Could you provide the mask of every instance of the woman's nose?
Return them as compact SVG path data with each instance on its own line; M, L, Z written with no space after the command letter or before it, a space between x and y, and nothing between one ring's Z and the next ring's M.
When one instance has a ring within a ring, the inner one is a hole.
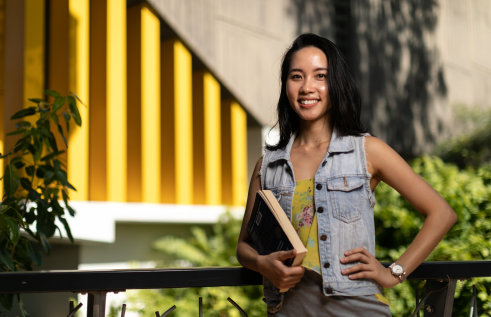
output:
M299 92L306 94L312 92L313 92L314 88L314 84L310 78L306 78L301 87L301 91Z

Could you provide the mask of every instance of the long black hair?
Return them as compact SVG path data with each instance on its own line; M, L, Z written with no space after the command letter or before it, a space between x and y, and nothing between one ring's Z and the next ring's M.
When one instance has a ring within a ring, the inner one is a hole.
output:
M331 104L332 118L334 125L341 135L359 135L366 132L360 120L361 108L361 98L358 87L341 53L335 44L327 39L311 33L307 33L299 36L293 43L283 56L281 68L281 90L277 108L278 122L274 125L279 127L280 133L280 139L277 145L265 145L268 150L284 149L288 143L293 132L297 131L299 127L299 116L292 108L289 102L286 92L286 86L292 58L295 53L301 49L307 47L316 47L323 51L327 58L328 63L327 82Z

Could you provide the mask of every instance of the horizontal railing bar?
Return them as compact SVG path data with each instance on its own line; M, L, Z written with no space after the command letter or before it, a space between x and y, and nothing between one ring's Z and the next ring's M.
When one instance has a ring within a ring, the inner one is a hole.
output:
M177 268L153 269L103 270L82 271L78 270L68 271L41 271L19 272L6 272L0 273L0 293L61 292L67 292L110 291L132 289L151 289L174 288L205 287L235 286L258 285L262 284L262 278L260 274L242 267L210 267L208 268ZM410 275L408 279L465 279L475 277L491 277L491 261L464 261L460 262L424 262ZM390 263L383 263L386 267Z

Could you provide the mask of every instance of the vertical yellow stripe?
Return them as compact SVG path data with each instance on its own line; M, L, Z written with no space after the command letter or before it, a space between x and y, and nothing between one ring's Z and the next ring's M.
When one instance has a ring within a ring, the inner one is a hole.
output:
M106 53L107 85L107 149L107 200L112 201L126 201L127 197L127 146L126 115L127 111L126 94L126 15L126 2L118 0L107 0L107 49Z
M31 98L43 98L45 72L44 68L45 60L44 61L45 27L44 18L45 4L45 0L25 0L25 18L24 41L24 107L30 106L34 105L26 99Z
M203 77L204 95L204 119L205 155L205 174L206 204L214 205L218 205L222 204L221 161L221 140L220 95L220 85L210 73L205 73Z
M73 127L70 131L70 136L67 161L68 177L72 184L77 188L77 192L71 194L71 200L88 200L88 154L89 148L88 144L89 134L89 110L87 105L89 98L89 11L89 0L70 0L69 5L69 12L70 16L69 27L69 87L70 91L76 94L87 106L79 105L80 114L83 122L82 127Z
M152 203L160 203L160 196L161 192L160 183L160 158L161 154L160 147L160 54L160 23L158 17L153 14L146 5L142 6L141 17L141 43L142 52L141 56L142 74L141 79L142 103L142 201Z
M5 4L5 0L0 0L0 153L4 153L5 149L4 144L5 133L4 128L5 106L5 96L4 92L5 86L5 23L6 15ZM0 172L3 176L5 160L1 160L4 161L0 165ZM0 197L3 197L3 183L0 183Z
M244 206L246 201L247 189L247 117L245 112L238 103L233 102L231 106L231 117L232 161L232 171L233 193L233 205L238 206Z
M176 173L176 203L181 204L193 204L193 166L192 107L192 60L191 55L185 47L178 40L174 44L174 72L175 126L175 151Z

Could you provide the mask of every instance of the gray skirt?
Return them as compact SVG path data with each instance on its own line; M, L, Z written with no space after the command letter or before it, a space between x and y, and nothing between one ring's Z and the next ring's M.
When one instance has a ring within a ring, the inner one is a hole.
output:
M378 300L376 295L356 296L324 296L322 290L322 279L320 275L309 270L305 270L305 274L300 283L286 293L282 307L276 314L268 313L268 317L326 317L349 316L378 317L387 317L392 316L388 305Z

